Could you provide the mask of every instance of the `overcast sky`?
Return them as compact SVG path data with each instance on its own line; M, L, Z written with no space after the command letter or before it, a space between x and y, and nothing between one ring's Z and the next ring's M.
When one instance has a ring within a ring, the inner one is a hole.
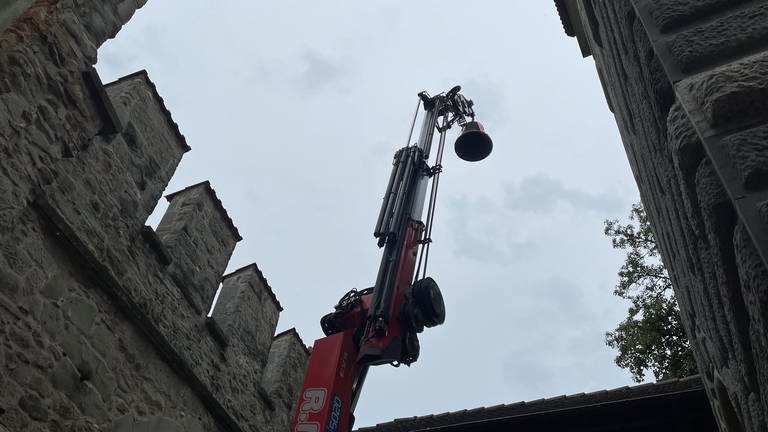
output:
M395 150L405 145L418 91L440 93L459 83L495 142L493 155L471 165L447 151L440 186L429 271L441 286L447 307L446 323L421 334L421 358L409 368L376 367L371 371L358 406L356 427L399 418L631 385L630 375L613 364L614 353L604 345L604 334L625 317L627 305L611 295L622 256L602 233L602 220L625 216L638 195L613 118L606 105L592 59L582 59L575 39L565 37L553 1L507 0L472 5L455 1L386 2L380 1L269 2L246 0L151 0L100 53L97 67L105 83L140 69L146 69L193 150L186 154L166 193L209 179L243 237L230 263L229 271L256 261L284 307L277 330L296 327L307 345L322 335L318 322L348 289L372 286L381 256L372 233ZM452 129L447 140L451 146L457 132Z

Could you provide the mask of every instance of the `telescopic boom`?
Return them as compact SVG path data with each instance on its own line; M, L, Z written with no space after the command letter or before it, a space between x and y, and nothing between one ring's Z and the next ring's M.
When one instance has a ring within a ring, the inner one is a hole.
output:
M292 429L293 432L350 432L354 421L353 412L369 367L382 364L409 365L417 360L419 355L418 333L444 322L445 310L442 295L435 281L426 275L426 271L439 177L442 170L442 159L446 131L457 122L463 129L455 145L456 152L463 160L476 161L486 158L492 149L492 142L480 123L474 120L473 102L459 93L461 88L457 86L447 92L431 97L424 91L418 95L425 112L418 141L413 145L409 136L408 145L395 152L392 171L373 233L383 254L374 286L360 291L353 289L342 297L333 311L321 318L321 326L326 336L315 341L299 399ZM439 143L434 165L428 165L435 130L439 132ZM426 221L421 220L430 180L431 184Z

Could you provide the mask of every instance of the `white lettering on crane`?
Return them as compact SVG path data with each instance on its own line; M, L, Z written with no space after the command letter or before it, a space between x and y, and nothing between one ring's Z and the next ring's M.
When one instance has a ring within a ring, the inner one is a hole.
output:
M298 420L294 429L294 432L320 432L320 422L308 421L310 413L315 413L321 411L325 402L327 393L326 389L318 388L311 388L305 390L302 396L302 401L299 409Z

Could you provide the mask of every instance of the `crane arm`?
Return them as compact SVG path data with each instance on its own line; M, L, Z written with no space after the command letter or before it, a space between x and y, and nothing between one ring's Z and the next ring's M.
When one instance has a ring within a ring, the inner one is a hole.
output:
M412 364L419 357L419 342L417 336L424 328L442 324L445 314L441 292L432 278L414 279L418 249L432 240L424 237L428 229L421 220L429 181L434 176L439 176L445 131L456 121L464 128L467 116L476 124L471 102L459 93L460 87L456 86L448 92L431 97L424 91L418 95L426 111L417 144L407 146L395 152L392 171L374 231L379 247L384 248L374 287L359 291L353 289L342 297L332 312L321 319L321 326L326 336L315 341L297 406L292 432L350 432L354 421L353 412L369 367L384 364ZM428 163L435 129L442 134L435 167L429 167ZM434 200L437 184L434 177L430 200Z

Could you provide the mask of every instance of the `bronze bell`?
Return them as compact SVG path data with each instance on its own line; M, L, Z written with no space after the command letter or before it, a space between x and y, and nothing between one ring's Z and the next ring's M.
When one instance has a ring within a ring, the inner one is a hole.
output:
M491 138L485 131L481 123L476 121L470 121L464 125L459 136L455 142L455 149L456 153L461 159L472 162L481 160L485 158L491 153L493 145Z

